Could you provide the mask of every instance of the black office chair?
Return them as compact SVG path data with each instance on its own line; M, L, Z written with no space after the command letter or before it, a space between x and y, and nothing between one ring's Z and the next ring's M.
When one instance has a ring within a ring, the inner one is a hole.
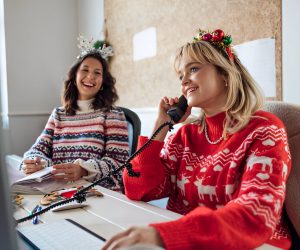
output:
M138 137L140 135L141 129L141 122L139 116L133 111L129 109L124 107L120 107L124 113L127 121L128 127L128 132L130 151L130 155L135 152L137 147Z

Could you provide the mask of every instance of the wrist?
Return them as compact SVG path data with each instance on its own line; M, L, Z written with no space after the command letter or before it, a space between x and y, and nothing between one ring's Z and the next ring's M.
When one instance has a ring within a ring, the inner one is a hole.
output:
M164 243L158 230L154 227L150 226L151 229L149 230L152 230L154 235L155 235L155 242L156 240L155 244L161 247L165 247L164 244Z
M162 117L158 117L155 121L154 126L157 128L162 125L162 124L167 122L171 120L169 116L168 116L161 118Z

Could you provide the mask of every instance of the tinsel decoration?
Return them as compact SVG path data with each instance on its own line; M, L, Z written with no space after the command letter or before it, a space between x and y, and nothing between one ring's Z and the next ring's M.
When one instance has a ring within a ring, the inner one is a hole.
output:
M113 50L112 46L108 45L107 44L105 41L98 40L94 41L93 38L89 39L89 40L80 35L78 38L79 43L78 46L80 53L77 57L78 58L80 58L88 54L93 53L99 53L102 57L103 59L108 60L109 57L113 56Z

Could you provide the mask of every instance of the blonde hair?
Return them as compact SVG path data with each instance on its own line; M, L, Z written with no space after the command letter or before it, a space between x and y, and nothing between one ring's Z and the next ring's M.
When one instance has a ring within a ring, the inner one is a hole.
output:
M203 64L210 64L215 66L220 74L223 74L227 79L227 100L224 108L226 112L226 117L224 123L223 137L226 138L227 133L232 134L244 128L248 123L254 112L262 108L264 102L264 98L260 89L257 85L252 77L246 69L241 63L236 54L232 49L234 56L234 62L229 58L225 50L214 46L207 42L203 41L199 41L194 43L188 43L180 48L175 55L174 66L175 71L179 74L184 62L190 60ZM204 119L200 122L204 124Z

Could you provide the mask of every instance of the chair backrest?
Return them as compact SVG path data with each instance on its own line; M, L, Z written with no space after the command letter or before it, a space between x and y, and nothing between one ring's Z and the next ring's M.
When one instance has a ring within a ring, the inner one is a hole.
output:
M139 116L133 111L129 109L124 107L120 107L124 113L127 121L128 127L128 132L130 151L130 155L135 152L137 147L138 137L140 135L141 131L141 122Z
M288 137L288 141L291 153L292 161L292 167L290 175L287 181L285 205L285 209L289 219L293 227L292 229L293 245L292 249L300 249L300 106L278 101L270 101L266 103L266 104L264 109L274 114L282 120L285 125L287 132Z

